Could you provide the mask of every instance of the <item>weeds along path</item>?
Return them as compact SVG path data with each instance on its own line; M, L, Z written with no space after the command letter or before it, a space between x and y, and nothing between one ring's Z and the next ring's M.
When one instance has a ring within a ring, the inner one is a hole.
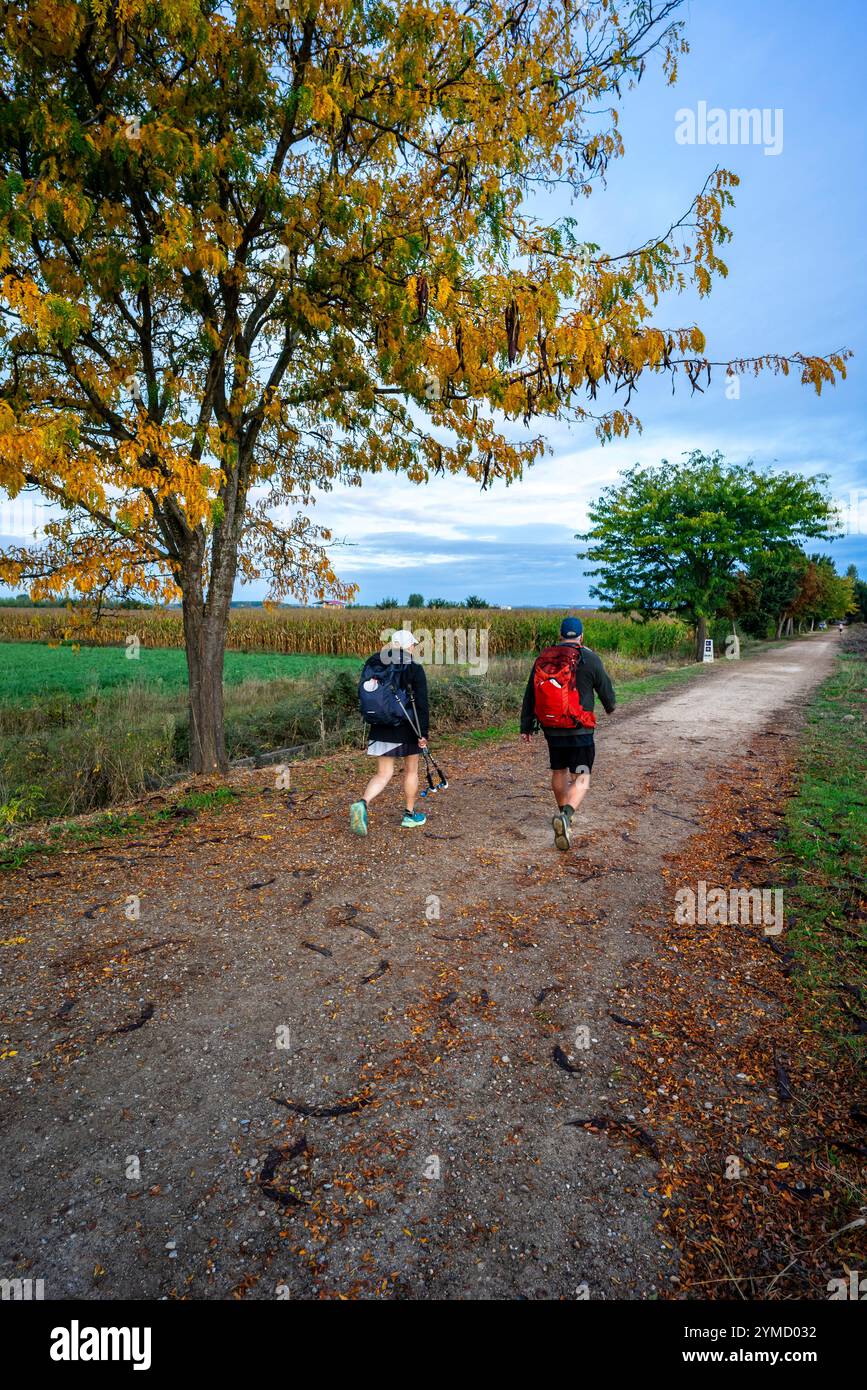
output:
M270 771L237 776L240 802L174 829L164 824L131 839L39 858L0 882L3 1053L2 1274L45 1278L47 1297L160 1297L647 1298L676 1278L675 1255L661 1238L654 1138L624 1100L630 1021L612 1019L625 976L651 950L642 915L673 895L663 865L712 812L719 775L747 760L752 737L764 728L794 739L804 696L829 670L836 642L823 638L772 649L741 663L720 662L677 693L644 700L600 720L596 769L570 854L553 849L544 740L444 753L452 786L431 801L424 831L400 830L397 783L375 804L366 841L349 835L345 811L369 766L364 755L342 755L294 767L292 791L278 790ZM569 1124L603 1112L614 1119L602 1133Z

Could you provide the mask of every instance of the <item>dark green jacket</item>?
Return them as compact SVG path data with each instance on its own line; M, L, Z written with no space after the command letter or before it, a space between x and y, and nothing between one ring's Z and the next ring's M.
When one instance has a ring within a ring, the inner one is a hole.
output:
M614 688L599 656L589 648L582 646L576 677L581 706L585 710L593 712L597 693L606 712L610 714L617 705ZM520 733L532 733L539 727L535 714L533 671L535 667L531 670L522 705L520 728ZM582 728L574 730L552 730L547 728L542 730L549 742L563 744L585 744L593 741L593 730ZM572 643L553 644L572 647Z

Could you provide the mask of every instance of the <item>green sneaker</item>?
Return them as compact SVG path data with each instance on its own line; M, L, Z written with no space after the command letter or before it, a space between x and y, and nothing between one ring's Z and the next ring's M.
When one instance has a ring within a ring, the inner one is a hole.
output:
M420 812L408 812L404 814L401 824L401 828L412 828L426 824L426 816Z
M554 842L557 849L561 851L566 851L570 848L571 836L571 817L564 812L560 812L552 818L552 824L554 831Z
M364 801L358 801L350 806L349 810L350 824L350 828L352 832L361 836L366 836L368 832L368 810Z

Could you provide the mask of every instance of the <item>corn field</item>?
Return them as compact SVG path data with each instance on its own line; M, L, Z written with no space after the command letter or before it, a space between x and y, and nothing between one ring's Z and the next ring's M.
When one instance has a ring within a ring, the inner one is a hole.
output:
M487 628L490 656L519 656L557 641L561 613L552 611L463 609L323 610L264 609L234 609L230 615L228 646L231 650L320 655L368 655L383 645L382 633L405 624L415 630ZM143 646L177 648L184 646L181 612L176 609L117 609L104 612L98 623L87 626L78 610L0 607L0 641L70 642L107 646L124 644L136 637ZM620 615L592 613L584 616L586 645L597 650L646 657L688 655L692 649L688 624L667 618L642 623Z

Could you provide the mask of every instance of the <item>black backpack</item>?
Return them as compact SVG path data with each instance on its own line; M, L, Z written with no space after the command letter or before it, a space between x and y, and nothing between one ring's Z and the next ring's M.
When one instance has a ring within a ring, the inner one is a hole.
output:
M362 717L367 724L397 725L406 721L409 717L403 665L398 663L386 663L377 655L369 659L364 666L358 688L359 706Z

